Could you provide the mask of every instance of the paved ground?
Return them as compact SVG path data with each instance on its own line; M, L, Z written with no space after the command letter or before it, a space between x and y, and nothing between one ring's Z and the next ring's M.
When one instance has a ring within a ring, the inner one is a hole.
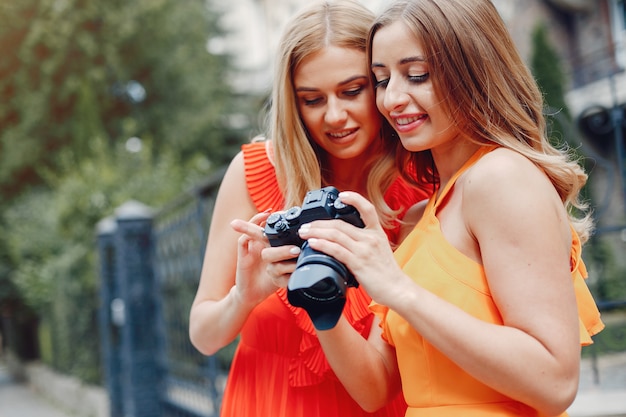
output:
M37 394L27 385L18 383L11 378L6 367L0 362L0 417L77 417L63 411L47 400Z
M626 417L626 353L607 355L598 359L596 363L589 359L584 359L581 364L579 392L569 411L570 417L602 417L613 416Z
M594 364L589 360L584 360L581 367L580 391L574 403L569 410L570 417L626 417L626 353L600 358L595 367L599 372L594 372ZM71 414L44 398L28 385L12 380L5 365L0 361L0 417L86 417L79 415Z

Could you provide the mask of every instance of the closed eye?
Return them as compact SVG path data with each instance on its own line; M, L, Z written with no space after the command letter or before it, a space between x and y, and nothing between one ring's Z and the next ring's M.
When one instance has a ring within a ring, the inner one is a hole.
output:
M358 96L363 91L363 87L353 88L355 89L346 90L344 93L344 95L351 97Z
M429 78L430 73L424 73L424 74L413 76L408 76L409 81L413 83L421 83L427 81Z
M314 106L318 104L322 103L323 99L321 98L315 98L311 99L301 98L303 105L308 106Z
M376 80L374 87L375 89L382 88L386 88L389 82L389 79L387 78L388 79Z

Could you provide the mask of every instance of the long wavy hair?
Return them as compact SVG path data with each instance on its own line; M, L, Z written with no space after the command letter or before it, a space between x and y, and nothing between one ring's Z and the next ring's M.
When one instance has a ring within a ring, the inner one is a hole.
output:
M494 5L488 0L399 0L387 8L375 21L368 36L368 62L371 66L371 42L378 30L397 21L403 21L422 44L431 73L434 91L442 99L445 110L460 131L470 139L482 145L496 144L518 152L532 161L547 174L568 211L572 224L584 243L590 237L593 224L587 205L580 199L580 192L587 180L587 175L574 157L572 150L565 147L557 148L550 144L547 135L543 97L535 80L519 54L504 23ZM396 163L403 176L410 182L438 183L438 177L430 150L412 153L403 148L391 126L385 120L383 128L396 144Z
M268 123L268 137L272 140L278 181L284 194L286 207L300 205L307 191L332 184L332 173L326 169L327 153L312 140L299 114L294 86L294 72L300 63L309 56L329 46L334 46L353 49L366 53L367 34L374 17L373 13L357 1L348 0L312 2L287 24L280 41L275 71ZM384 192L397 176L398 172L394 165L394 145L379 138L370 144L375 147L371 161L363 170L367 173L367 187L368 197L374 204L385 225L389 226L396 213L390 209L383 199ZM368 73L368 69L364 67L364 73Z

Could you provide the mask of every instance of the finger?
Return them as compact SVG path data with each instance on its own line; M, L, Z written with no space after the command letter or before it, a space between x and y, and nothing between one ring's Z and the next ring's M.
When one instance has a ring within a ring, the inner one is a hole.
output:
M296 265L295 259L291 261L287 261L267 264L266 271L268 275L271 279L274 285L283 288L287 286L289 278L295 269Z
M300 253L300 249L298 246L286 245L285 246L273 247L267 247L263 250L261 254L263 261L270 263L274 263L293 260L298 257Z
M286 261L284 262L268 264L266 268L269 275L274 278L277 279L281 277L289 277L293 272L296 268L296 261Z
M353 206L357 209L366 228L380 227L380 222L374 205L361 195L355 192L345 191L338 194L339 199L345 204Z
M250 248L252 240L245 234L243 234L239 237L238 242L238 257L242 257L247 255L250 251L251 248Z
M269 208L268 210L255 214L250 220L250 222L261 226L270 215L271 214Z
M258 224L253 223L253 221L259 221L259 218L255 218L261 214L253 217L251 221L245 221L240 219L236 219L231 221L230 225L236 232L247 235L251 238L258 240L265 240L264 232L263 234L264 229Z

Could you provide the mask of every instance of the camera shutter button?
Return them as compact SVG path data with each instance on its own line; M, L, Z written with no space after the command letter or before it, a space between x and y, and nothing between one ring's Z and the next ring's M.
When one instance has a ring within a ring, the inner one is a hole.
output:
M266 221L268 226L270 227L274 227L274 225L282 219L282 215L280 213L276 212L274 213L273 213L268 217Z

